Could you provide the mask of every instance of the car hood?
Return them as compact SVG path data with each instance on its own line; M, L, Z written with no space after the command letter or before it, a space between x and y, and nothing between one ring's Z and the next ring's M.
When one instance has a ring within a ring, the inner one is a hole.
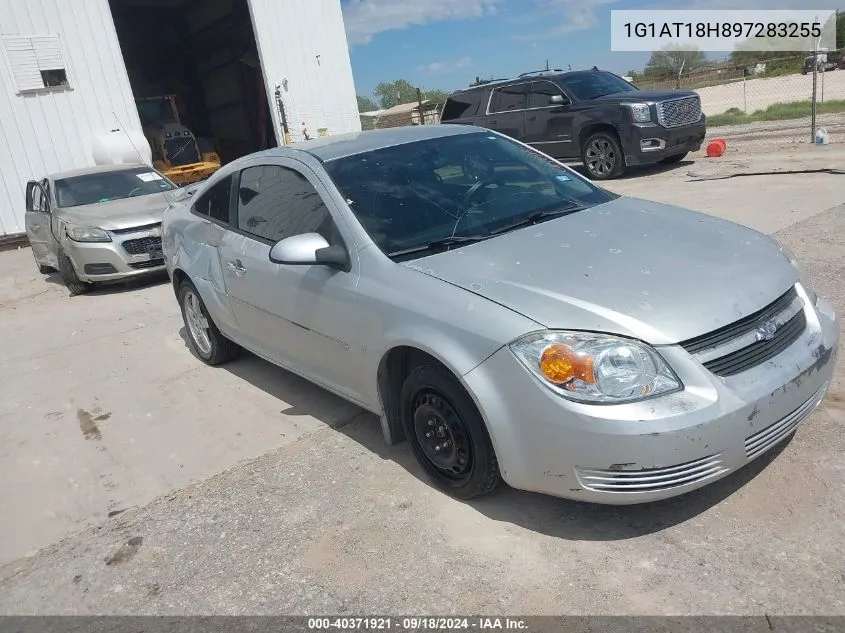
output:
M697 93L690 91L667 90L663 91L651 91L637 90L639 91L621 92L598 97L593 101L614 102L630 102L659 101L686 97L697 96Z
M501 304L546 327L609 332L639 338L653 344L676 343L725 326L766 306L789 289L799 279L795 270L774 240L753 230L714 217L663 204L623 197L608 203L470 245L403 263L407 266Z
M162 194L153 194L88 205L60 208L56 211L59 218L73 224L95 226L108 230L118 230L160 222L164 211L175 197Z

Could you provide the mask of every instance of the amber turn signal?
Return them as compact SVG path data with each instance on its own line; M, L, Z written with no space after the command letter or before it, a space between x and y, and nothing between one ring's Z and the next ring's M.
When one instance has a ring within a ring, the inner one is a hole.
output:
M592 358L580 355L569 346L557 343L549 346L542 352L539 364L540 370L547 379L556 384L563 385L575 379L581 380L587 383L594 383L595 381Z

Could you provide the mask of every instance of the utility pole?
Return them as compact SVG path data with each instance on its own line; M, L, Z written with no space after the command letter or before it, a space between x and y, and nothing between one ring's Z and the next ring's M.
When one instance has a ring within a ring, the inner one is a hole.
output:
M546 59L545 68L546 71L549 71L549 63L548 59Z

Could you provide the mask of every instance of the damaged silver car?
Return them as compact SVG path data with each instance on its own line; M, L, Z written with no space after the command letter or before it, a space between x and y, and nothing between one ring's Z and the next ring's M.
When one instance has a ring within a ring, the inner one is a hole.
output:
M180 197L177 186L158 171L146 165L117 164L97 166L49 175L40 180L27 182L25 224L26 232L39 272L46 274L56 270L72 295L89 292L96 283L117 282L165 271L161 246L161 218L165 208Z
M387 442L408 440L418 461L437 486L462 499L490 493L502 479L515 488L598 503L631 504L672 497L714 482L747 464L795 432L825 396L834 366L839 331L831 304L814 291L794 257L772 238L725 220L663 204L615 195L528 146L495 132L466 126L419 126L326 138L246 156L223 167L188 200L164 213L163 251L193 352L210 366L230 361L243 348L308 379L378 415Z

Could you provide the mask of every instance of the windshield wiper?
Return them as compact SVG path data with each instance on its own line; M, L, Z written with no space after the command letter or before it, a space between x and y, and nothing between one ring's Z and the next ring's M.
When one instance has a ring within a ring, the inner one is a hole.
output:
M434 251L454 245L465 245L486 239L489 235L483 236L451 236L399 250L387 253L389 257L394 257L421 252Z
M587 208L579 205L536 212L507 225L497 228L489 233L490 236L502 234L522 227L532 225L553 217L567 215Z

